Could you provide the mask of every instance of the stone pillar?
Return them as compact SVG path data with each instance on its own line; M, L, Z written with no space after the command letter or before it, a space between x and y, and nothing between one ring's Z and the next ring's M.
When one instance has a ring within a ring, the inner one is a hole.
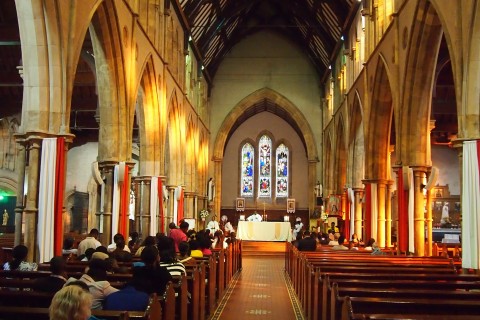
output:
M222 160L224 159L218 158L214 158L214 173L215 191L215 195L213 209L213 213L221 214L221 204L222 176ZM208 198L207 201L208 203Z
M105 178L104 188L103 219L102 230L100 230L101 234L102 244L109 244L112 238L112 215L113 201L114 167L119 163L114 161L104 161L99 163L99 168Z
M386 246L386 224L385 213L386 205L385 207L386 185L386 180L379 180L377 183L377 231L376 240L380 248Z
M425 198L423 192L424 183L426 168L422 166L418 167L413 167L414 183L414 244L415 250L414 254L417 256L425 256Z
M185 212L184 218L195 218L194 209L194 200L196 195L195 192L189 192L185 191L184 194L184 214Z
M386 185L386 189L385 210L385 215L386 243L386 247L392 247L392 240L391 242L392 236L392 193L393 181L389 180Z
M364 238L363 233L363 220L362 213L363 205L364 189L362 188L354 188L355 201L354 202L355 207L354 222L354 233L356 233L357 234L359 238L363 239Z
M308 197L309 219L310 221L310 215L314 212L316 203L315 188L317 179L316 172L317 164L318 160L317 159L313 160L309 159L308 162Z
M151 176L138 176L133 179L134 188L136 196L135 211L135 215L136 219L135 222L136 230L139 234L141 238L145 239L146 236L150 235L150 204L151 182Z
M127 190L128 196L128 200L126 205L127 207L125 213L127 216L126 230L125 231L127 238L131 232L130 227L129 211L130 199L130 191L132 188L132 170L133 170L135 166L135 162L126 162L126 167L127 165L129 169L128 174L129 172L127 181L124 181L124 185Z
M24 245L29 247L27 259L29 261L35 261L36 253L36 232L38 208L38 188L40 159L41 155L40 153L42 138L38 136L27 137L28 143L28 176L26 202L26 206L24 210L25 214Z
M17 175L17 190L16 195L15 218L15 229L14 246L21 244L22 228L22 218L24 206L24 185L26 165L25 161L26 155L25 141L24 136L16 136L17 145L18 152L16 160L16 164L15 168Z
M432 256L433 253L432 249L433 243L433 225L432 204L432 200L433 188L429 189L431 190L427 190L426 197L426 213L427 235L427 245L425 255L430 256Z

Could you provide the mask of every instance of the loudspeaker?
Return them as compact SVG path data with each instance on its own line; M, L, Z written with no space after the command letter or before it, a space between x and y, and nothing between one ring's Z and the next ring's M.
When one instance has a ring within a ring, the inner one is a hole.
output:
M323 204L323 198L321 197L316 197L316 205L318 206L322 206Z

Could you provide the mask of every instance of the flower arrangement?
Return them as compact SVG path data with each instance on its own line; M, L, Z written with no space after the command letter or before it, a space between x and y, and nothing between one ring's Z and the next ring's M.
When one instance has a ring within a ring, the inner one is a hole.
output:
M209 214L208 210L206 209L202 209L199 214L200 218L205 219Z

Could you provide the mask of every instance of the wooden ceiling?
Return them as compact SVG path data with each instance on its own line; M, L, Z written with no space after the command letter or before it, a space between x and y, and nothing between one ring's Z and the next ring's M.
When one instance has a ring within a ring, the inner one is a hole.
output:
M351 23L354 13L358 8L359 2L355 0L224 0L179 0L180 5L188 21L192 39L195 43L202 56L203 64L209 76L213 78L223 58L239 41L256 32L264 30L270 30L288 38L299 46L310 59L313 65L322 77L327 71L333 56L339 48L343 31L347 29Z

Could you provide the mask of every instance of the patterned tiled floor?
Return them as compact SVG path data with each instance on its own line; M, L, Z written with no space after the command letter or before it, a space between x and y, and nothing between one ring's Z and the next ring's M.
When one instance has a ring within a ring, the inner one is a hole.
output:
M211 320L250 319L267 319L303 320L301 312L288 280L284 273L284 257L259 257L243 257L242 265L243 267L242 271L235 277Z

